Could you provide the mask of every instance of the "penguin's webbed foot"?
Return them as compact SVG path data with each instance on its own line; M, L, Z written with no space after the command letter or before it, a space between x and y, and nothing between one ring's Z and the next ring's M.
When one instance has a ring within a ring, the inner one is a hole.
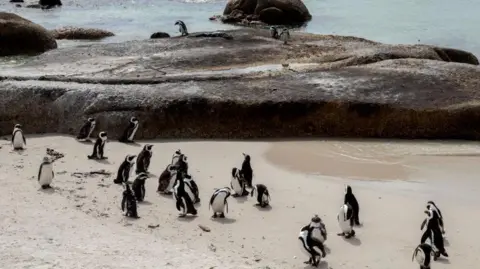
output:
M44 189L49 189L52 187L49 185L42 185L41 188Z
M238 197L240 196L236 193L232 194L232 197Z
M217 218L217 216L215 212L212 216L212 218Z
M221 213L219 217L221 218L225 218L225 214L223 213Z
M182 214L178 214L180 215L177 217L182 218L186 217L186 214L180 213Z

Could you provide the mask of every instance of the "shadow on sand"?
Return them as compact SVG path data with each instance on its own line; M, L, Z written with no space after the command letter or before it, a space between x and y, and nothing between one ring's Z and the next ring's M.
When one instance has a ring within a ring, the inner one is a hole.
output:
M307 265L303 268L306 269L310 269L314 268L321 269L327 269L329 268L328 263L327 261L323 260L322 259L319 263L318 267L315 267L311 265Z
M218 218L220 217L214 218L212 217L211 219L216 222L218 222L224 224L232 224L236 222L236 219L228 218Z
M180 214L177 218L179 221L186 222L190 222L194 220L199 216L195 215L187 215L182 217Z
M264 206L266 207L262 207L258 204L255 204L252 206L256 207L259 211L268 211L272 210L272 206L270 205Z

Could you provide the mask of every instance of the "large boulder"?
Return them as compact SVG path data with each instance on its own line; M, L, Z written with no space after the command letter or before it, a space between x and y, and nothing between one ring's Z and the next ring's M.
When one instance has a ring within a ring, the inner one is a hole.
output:
M108 37L114 36L114 33L105 30L92 28L67 27L61 27L63 28L56 29L51 31L52 35L57 39L83 40L96 40Z
M12 13L0 12L0 56L7 56L27 54L35 54L42 53L49 50L57 48L57 44L53 35L41 26Z
M312 17L302 0L229 0L224 10L222 21L226 23L238 23L246 21L251 22L259 19L262 23L270 24L295 25L302 24L312 19Z

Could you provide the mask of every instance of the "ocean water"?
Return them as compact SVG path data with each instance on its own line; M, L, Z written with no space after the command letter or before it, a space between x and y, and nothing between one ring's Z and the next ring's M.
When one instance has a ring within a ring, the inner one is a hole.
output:
M475 0L350 0L304 0L314 19L305 27L297 30L314 33L329 34L352 35L388 43L423 43L464 49L480 55L480 36L477 29L480 24L480 1ZM231 29L236 27L209 21L210 16L223 13L226 0L64 0L61 8L46 11L26 8L18 8L4 0L0 5L1 10L16 13L49 29L65 26L96 27L113 31L117 36L106 39L100 42L118 42L128 40L149 38L150 34L157 31L163 31L177 36L177 28L172 24L179 19L185 21L190 32ZM82 42L61 42L61 46L83 43Z

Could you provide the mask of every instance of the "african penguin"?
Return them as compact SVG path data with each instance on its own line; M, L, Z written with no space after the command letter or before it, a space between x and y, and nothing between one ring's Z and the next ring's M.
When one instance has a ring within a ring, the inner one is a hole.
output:
M193 179L191 175L187 175L185 174L184 176L185 190L193 202L195 204L200 202L198 185L196 183Z
M288 29L287 28L283 28L282 33L281 31L279 38L280 36L280 39L285 43L283 44L287 44L287 42L288 42L290 38L290 34Z
M431 260L431 256L435 254L433 250L432 246L426 243L422 243L416 247L413 253L412 257L412 261L415 259L420 266L420 269L430 269Z
M176 200L176 207L178 211L181 211L179 217L184 217L188 214L195 215L197 214L197 210L194 206L194 201L192 201L191 196L189 196L186 190L188 188L185 183L184 180L184 175L186 175L182 172L178 172L176 175L176 180L173 188L174 192L174 196Z
M263 208L269 205L269 201L271 200L268 189L267 188L264 184L256 184L252 190L251 192L251 196L253 197L255 192L257 192L257 205Z
M42 188L43 189L47 189L52 187L50 185L54 177L53 166L52 162L48 156L45 156L41 165L40 166L38 174L38 182Z
M175 168L177 171L181 171L186 174L188 174L188 165L187 156L179 151L178 149L178 152L177 150L172 158L172 164Z
M16 124L14 127L12 134L11 141L14 150L23 150L26 145L26 141L25 137L21 128L22 127L21 124Z
M131 167L133 166L135 157L137 157L134 155L127 155L121 165L120 165L118 170L116 179L114 179L114 183L116 184L120 184L128 182L128 181L130 174Z
M159 192L165 194L172 194L172 189L174 185L176 178L177 171L173 165L169 164L160 176L158 181L159 183L157 190L157 192Z
M253 172L250 162L251 159L250 156L244 153L243 152L244 160L241 168L240 175L246 180L248 188L252 188Z
M322 221L320 217L316 214L311 220L310 224L304 227L302 230L304 229L309 231L309 236L323 243L327 240L327 231L325 225Z
M88 156L88 159L95 159L99 160L106 159L108 158L104 156L104 149L107 138L107 132L103 132L105 131L98 133L98 137L94 145L92 154Z
M426 228L421 238L421 243L425 243L429 238L431 243L431 244L435 251L434 261L441 255L448 257L448 254L445 249L444 245L444 241L438 219L438 214L432 209L423 211L427 215L425 220L422 222L421 229L422 231L426 226Z
M355 236L355 232L353 229L353 222L352 220L353 216L353 212L352 208L349 204L346 204L342 205L339 212L337 216L337 220L341 229L342 233L339 233L336 235L343 236L346 238L351 238L349 237Z
M144 201L145 195L146 194L145 187L145 182L148 178L148 174L143 172L141 173L139 173L132 185L132 189L136 198L136 200L140 202Z
M279 36L277 28L275 26L271 26L270 29L270 33L271 37L275 39L279 39Z
M321 257L326 257L326 252L323 243L316 239L312 237L308 229L304 227L300 231L298 239L300 240L300 246L302 250L309 258L309 260L304 262L305 264L309 264L315 267L318 267Z
M432 209L438 216L439 224L443 235L445 232L443 218L442 214L440 210L437 206L433 201L428 201L427 204L427 209Z
M84 125L81 128L77 137L77 140L80 141L88 141L96 125L96 122L94 118L88 118Z
M171 165L175 165L179 160L179 159L182 154L181 150L179 148L172 156Z
M149 144L146 144L140 153L137 158L136 167L136 173L138 174L143 172L147 173L149 168L150 162L152 155L152 149L153 145Z
M360 225L359 218L359 204L354 194L353 194L351 186L347 185L345 187L344 204L349 204L352 208L353 212L353 216L352 220L354 225Z
M122 211L124 212L125 216L135 218L139 218L137 211L137 203L133 192L130 187L130 186L127 182L122 185L125 187L125 191L124 189L123 194L121 205Z
M232 176L230 184L231 187L234 192L233 197L245 196L249 194L249 193L246 189L246 182L244 178L240 175L240 170L236 168L232 168Z
M180 20L179 20L175 22L176 23L174 24L179 26L179 31L181 34L181 36L187 36L188 34L187 28L184 22Z
M212 195L210 200L209 207L210 208L211 207L214 213L212 217L216 219L218 213L220 218L225 218L224 209L228 214L228 205L227 198L231 195L231 191L229 187L223 187L225 188L216 189Z
M134 141L134 137L138 128L139 124L139 122L137 118L135 117L131 117L131 118L128 125L124 131L122 135L119 140L120 142L129 143L133 143Z

